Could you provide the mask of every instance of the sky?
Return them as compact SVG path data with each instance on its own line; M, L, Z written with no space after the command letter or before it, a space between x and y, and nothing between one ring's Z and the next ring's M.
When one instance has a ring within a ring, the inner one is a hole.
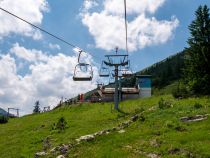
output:
M32 113L35 101L39 100L41 108L48 105L52 108L57 105L61 98L70 98L76 96L80 93L84 93L96 87L97 82L101 80L98 76L100 65L106 54L113 54L115 47L119 47L119 53L125 53L125 36L123 0L61 0L57 1L41 0L0 0L0 7L5 9L58 36L78 47L75 49L56 39L7 14L0 10L0 107L6 109L9 107L19 108L21 115ZM133 71L138 71L181 51L188 46L186 42L190 35L187 28L194 18L194 13L198 6L206 4L210 7L210 0L127 0L128 34L128 43L129 57ZM90 82L76 82L72 80L75 65L77 64L78 52L79 48L87 52L81 55L81 60L92 65L94 72L94 79Z

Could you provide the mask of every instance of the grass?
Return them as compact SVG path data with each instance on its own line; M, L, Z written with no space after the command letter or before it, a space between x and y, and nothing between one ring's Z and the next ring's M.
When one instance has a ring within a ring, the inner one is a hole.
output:
M155 96L150 98L125 101L121 103L120 108L125 113L121 113L110 110L113 104L109 103L81 104L76 107L64 107L51 112L37 115L31 115L19 118L20 119L10 119L9 123L0 125L0 158L23 158L34 157L34 153L43 150L43 142L48 136L52 147L61 144L69 143L80 136L93 133L97 131L112 127L125 120L135 113L145 110L144 116L146 121L139 120L131 125L131 126L125 129L126 132L121 134L114 132L106 136L98 137L95 141L83 143L69 151L68 157L123 157L145 157L146 154L155 153L164 157L185 157L189 156L200 157L210 157L209 148L210 150L210 119L198 122L188 123L184 123L180 121L180 117L193 115L210 113L210 97L192 98L178 100L169 95L165 95L163 96ZM68 127L65 131L61 132L52 129L52 125L62 116L67 120ZM164 109L158 108L158 103L161 98L171 103L172 107ZM194 105L197 103L203 105L197 109ZM152 111L146 111L152 107L156 108Z

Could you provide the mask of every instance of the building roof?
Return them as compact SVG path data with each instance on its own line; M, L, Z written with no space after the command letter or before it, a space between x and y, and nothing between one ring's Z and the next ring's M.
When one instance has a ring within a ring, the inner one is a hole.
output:
M0 108L0 115L7 116L7 113L4 109Z

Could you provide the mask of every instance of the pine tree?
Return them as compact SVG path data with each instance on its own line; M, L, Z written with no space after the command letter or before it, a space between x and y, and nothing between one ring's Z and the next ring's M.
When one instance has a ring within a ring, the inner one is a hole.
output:
M36 100L34 108L33 113L40 113L41 112L40 107L40 103L41 102L37 101Z
M210 94L210 21L209 8L205 5L203 6L199 6L196 12L195 13L196 18L195 19L189 26L189 28L191 36L188 40L188 43L190 47L186 49L185 64L185 68L184 72L186 81L189 87L193 94Z

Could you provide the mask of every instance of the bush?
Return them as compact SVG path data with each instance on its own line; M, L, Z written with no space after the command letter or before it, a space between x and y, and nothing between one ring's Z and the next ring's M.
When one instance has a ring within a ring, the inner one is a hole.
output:
M164 109L172 107L172 104L168 101L166 101L162 98L161 98L158 103L158 105L160 109Z
M199 109L203 107L201 104L197 103L195 103L194 106L195 109Z
M173 88L172 94L174 98L185 98L189 97L189 93L186 87L185 85L184 87L184 85L181 81L174 90Z
M7 123L8 121L8 117L6 116L0 115L0 124Z
M59 118L59 119L55 127L56 129L62 131L67 127L67 123L64 117L63 117ZM55 124L54 123L54 125L55 125Z

